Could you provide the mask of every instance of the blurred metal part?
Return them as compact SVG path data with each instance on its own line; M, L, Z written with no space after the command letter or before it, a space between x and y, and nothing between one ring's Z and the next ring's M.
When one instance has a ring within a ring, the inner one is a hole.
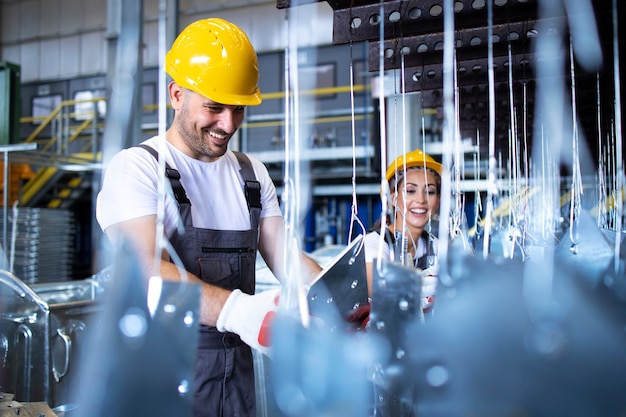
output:
M362 247L363 235L359 235L336 256L334 260L323 269L309 289L307 295L310 315L321 319L325 326L329 328L344 327L346 317L356 309L368 303L367 277L365 267L365 259L364 248Z
M0 270L0 378L3 391L14 393L16 401L27 402L45 401L52 407L65 403L76 391L79 377L78 366L81 357L88 354L84 337L95 329L93 321L101 308L102 290L94 280L87 280L29 285L7 271Z
M569 224L569 230L575 226L578 241L574 244L571 239L570 233L565 233L556 247L556 255L560 261L577 270L580 278L584 280L593 288L599 285L606 269L612 262L614 258L614 251L611 245L607 240L602 232L598 227L595 220L586 212L582 211L576 221L577 225L573 226Z
M616 261L615 256L605 269L601 279L602 287L605 287L609 292L618 302L622 307L622 315L626 316L626 233L606 230L605 228L601 230L610 242L619 242L620 246L620 258ZM612 248L615 248L614 243Z
M273 325L272 357L267 378L269 416L277 417L316 417L320 416L335 417L366 417L367 404L365 400L370 394L366 381L369 348L364 341L353 333L343 332L329 332L326 328L313 326L307 329L303 328L298 320L285 314L279 314Z
M386 260L379 261L374 258L373 263L372 294L372 304L368 331L385 342L388 347L378 352L372 377L375 391L373 407L381 416L404 416L410 414L410 406L414 402L416 383L412 365L412 358L416 345L409 336L422 321L423 315L420 307L421 277L417 269Z
M549 303L544 304L541 311L528 311L531 305L526 298L523 279L524 264L517 262L488 262L475 258L465 258L463 268L452 269L459 275L455 277L456 286L438 294L436 315L423 326L414 327L410 337L416 347L411 369L418 385L415 409L420 414L436 417L466 415L497 416L509 415L554 416L622 415L626 410L626 397L622 394L626 381L626 335L624 331L626 316L623 302L617 301L606 287L591 288L576 265L546 258L545 262L554 262L554 279Z
M165 281L157 277L150 279L149 285L139 268L136 255L128 246L118 251L113 268L97 330L89 340L90 356L83 363L81 369L83 380L88 380L89 384L82 384L80 392L72 402L80 406L75 411L76 416L171 415L182 416L191 415L196 352L199 329L199 317L200 285L193 283L182 283Z

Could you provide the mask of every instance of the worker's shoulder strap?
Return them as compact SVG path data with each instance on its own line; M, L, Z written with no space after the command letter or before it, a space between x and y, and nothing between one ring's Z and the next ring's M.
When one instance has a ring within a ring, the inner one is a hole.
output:
M233 151L237 159L240 166L240 172L244 181L245 194L249 210L258 209L262 209L261 200L261 188L260 183L256 178L250 159L244 154L240 152Z
M261 201L260 184L256 179L251 163L248 157L242 153L238 152L234 152L240 166L240 172L244 181L244 188L249 210L257 209L261 209ZM166 176L170 181L175 197L179 204L191 204L180 181L180 173L166 162L165 165L165 172ZM144 144L139 144L138 146L148 151L158 162L159 158L158 152L153 148Z
M191 204L181 183L180 182L180 174L177 169L172 168L166 161L165 166L165 175L169 180L172 187L172 190L176 199L179 204ZM144 144L140 144L136 146L147 150L151 154L152 154L157 161L159 160L159 156L157 151L153 148Z

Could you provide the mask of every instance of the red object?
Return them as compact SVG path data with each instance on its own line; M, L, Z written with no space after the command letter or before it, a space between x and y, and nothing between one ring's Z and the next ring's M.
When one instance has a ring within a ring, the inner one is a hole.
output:
M370 304L366 304L354 310L348 315L347 320L350 323L354 323L357 330L365 330L366 326L369 321L370 308Z
M266 314L261 325L258 336L258 341L261 346L265 347L269 347L271 344L271 329L272 323L276 315L276 311L270 311L266 313Z

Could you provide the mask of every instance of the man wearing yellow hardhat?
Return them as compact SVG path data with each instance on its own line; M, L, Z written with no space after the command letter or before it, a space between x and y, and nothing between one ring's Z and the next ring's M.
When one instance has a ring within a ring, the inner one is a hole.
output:
M165 134L148 139L138 146L122 150L109 163L97 201L97 218L102 228L114 242L121 238L129 239L136 248L147 271L171 280L184 279L169 255L162 256L159 271L150 271L154 264L159 200L159 159L165 159L167 177L173 192L166 195L163 213L164 234L183 264L190 280L203 283L200 310L201 329L197 362L193 411L194 416L243 416L256 415L253 360L249 345L266 353L267 341L262 331L265 320L276 308L277 292L268 291L255 295L255 257L258 250L278 280L283 280L284 224L274 185L265 167L259 160L228 149L228 143L243 122L245 106L261 104L256 54L246 34L235 25L222 19L210 18L192 23L178 35L166 57L166 70L173 80L168 86L169 99L175 115L172 124ZM305 276L314 277L322 268L302 253L302 263Z

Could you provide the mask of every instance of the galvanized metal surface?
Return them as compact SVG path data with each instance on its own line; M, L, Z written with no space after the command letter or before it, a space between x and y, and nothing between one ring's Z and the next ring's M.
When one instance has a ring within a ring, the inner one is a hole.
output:
M25 402L44 401L53 406L67 402L77 383L77 364L84 352L84 336L91 330L92 320L100 308L99 301L103 293L100 283L93 279L69 282L51 283L30 286L8 271L0 270L0 366L2 389L15 395L16 400Z
M164 281L157 277L152 278L147 282L137 263L136 253L127 247L120 250L111 270L99 326L87 342L91 356L81 363L81 376L90 382L82 385L71 403L80 404L73 414L92 417L117 415L168 416L190 416L192 402L196 352L199 329L199 313L200 285L190 282L184 283Z
M19 208L16 212L12 210L8 212L7 230L9 238L8 250L4 250L8 258L9 269L21 280L29 284L45 282L57 282L66 281L72 278L72 269L75 241L75 221L73 213L69 210L59 209L31 208Z
M362 245L363 236L361 235L356 238L338 254L332 262L326 266L308 290L307 296L310 314L324 321L326 326L335 329L345 327L345 321L349 314L358 308L368 303L368 296L364 249Z

